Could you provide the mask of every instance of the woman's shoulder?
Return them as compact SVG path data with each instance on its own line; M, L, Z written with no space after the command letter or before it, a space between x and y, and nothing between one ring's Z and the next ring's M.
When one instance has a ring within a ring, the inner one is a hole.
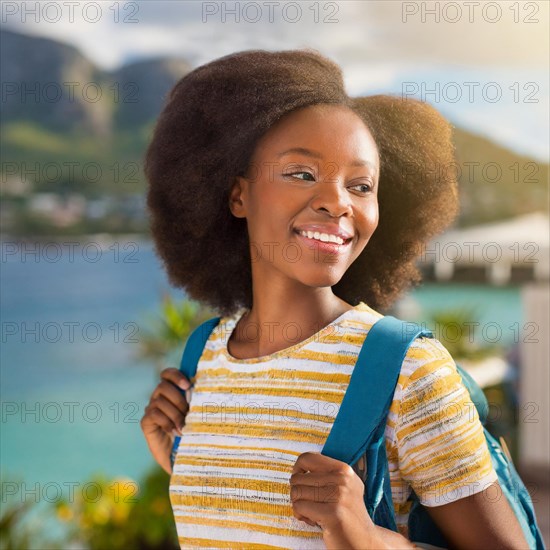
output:
M433 393L444 391L449 384L460 383L461 378L458 372L456 363L448 349L435 337L421 336L413 341L408 349L401 368L399 383L403 391L423 388L429 386Z
M389 410L386 435L390 443L396 448L399 437L407 437L409 442L418 441L417 434L422 440L425 429L432 429L442 421L434 412L443 407L451 407L458 403L469 406L469 397L452 355L440 340L433 336L419 336L411 342L403 359ZM385 316L364 304L354 309L346 321L346 325L354 327L358 332L356 340L358 344L365 341L371 328L376 322ZM425 412L431 410L431 415Z
M424 434L425 430L437 430L436 426L444 424L443 415L457 429L462 429L467 415L462 414L465 410L470 417L475 413L468 390L464 385L456 364L451 354L443 344L435 337L419 337L412 342L403 361L400 373L390 408L390 416L394 430L417 430L418 434ZM458 409L460 410L459 419L453 416ZM393 433L393 438L398 437L398 433ZM462 421L458 421L461 416Z
M430 399L435 399L443 393L456 390L462 383L456 364L451 354L441 341L434 336L426 336L422 335L413 340L408 348L402 363L394 397L394 401L399 401L404 397L426 398L429 394ZM354 308L354 312L347 320L347 324L354 325L368 337L368 333L374 324L385 316L362 302Z
M451 363L456 368L452 355L440 340L433 336L418 336L411 344L408 349L405 357L406 367L403 374L408 373L412 378L421 375L423 371L432 370L441 364Z
M441 367L450 368L456 370L456 365L448 349L435 336L418 336L411 344L408 349L402 365L401 374L401 382L406 379L411 381L416 379L436 370ZM345 320L347 326L354 326L363 331L366 339L368 337L368 333L375 323L385 316L381 313L373 309L363 302L360 302Z
M399 382L403 386L419 380L419 379L436 375L457 373L457 366L451 354L441 341L434 336L427 336L421 335L411 342L403 361L401 369ZM357 308L357 318L361 319L367 329L370 329L376 322L385 316L362 302ZM407 320L399 319L404 322Z
M225 341L232 332L238 322L247 310L246 308L242 307L232 313L219 315L217 323L211 332L207 344L212 344L212 342Z

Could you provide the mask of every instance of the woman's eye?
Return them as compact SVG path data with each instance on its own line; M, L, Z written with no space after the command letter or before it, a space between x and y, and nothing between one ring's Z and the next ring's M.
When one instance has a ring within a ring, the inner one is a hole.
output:
M296 172L287 174L283 174L283 177L288 178L294 178L301 179L304 181L315 181L315 176L310 173L306 171L302 171L300 172ZM351 187L357 187L361 188L360 193L366 194L373 191L374 186L366 183L361 183ZM312 179L304 179L297 176L304 175L308 176Z
M367 193L372 191L373 190L373 186L368 184L359 184L352 187L357 187L364 188L360 190L363 193Z
M285 177L294 177L298 175L299 174L304 174L310 176L312 179L308 181L314 181L314 176L308 172L296 172L294 173L284 174ZM299 178L297 179L301 179L303 178Z

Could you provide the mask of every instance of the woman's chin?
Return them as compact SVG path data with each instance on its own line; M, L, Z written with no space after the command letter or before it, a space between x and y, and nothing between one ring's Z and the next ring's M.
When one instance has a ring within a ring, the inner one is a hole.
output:
M341 280L343 273L339 270L328 270L318 270L319 272L315 273L313 269L310 273L302 273L297 277L304 285L317 288L322 287L331 287L337 284Z

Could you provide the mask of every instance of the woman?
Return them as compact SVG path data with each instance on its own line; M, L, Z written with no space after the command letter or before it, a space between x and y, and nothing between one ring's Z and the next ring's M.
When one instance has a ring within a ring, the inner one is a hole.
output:
M173 284L184 288L188 296L219 311L223 318L211 334L199 362L190 404L176 387L189 388L191 383L176 369L165 369L140 424L154 458L171 475L170 496L182 548L415 548L406 537L411 489L417 494L453 548L526 548L521 529L506 500L486 498L497 481L478 416L449 353L436 338L419 338L409 347L392 401L385 434L393 500L399 534L373 524L363 503L363 483L350 466L320 453L338 410L367 331L404 290L421 281L415 262L423 244L450 225L459 210L450 124L428 104L389 96L351 98L346 94L340 68L313 49L275 52L252 50L229 55L195 69L176 84L158 121L146 158L152 230L158 253ZM173 472L169 458L174 432L182 435Z

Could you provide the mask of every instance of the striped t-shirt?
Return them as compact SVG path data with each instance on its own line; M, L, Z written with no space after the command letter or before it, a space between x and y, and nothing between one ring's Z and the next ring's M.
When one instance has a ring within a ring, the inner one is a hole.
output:
M228 354L227 343L235 326L246 310L222 318L207 342L197 367L190 404L170 481L170 497L181 548L325 549L321 529L294 518L291 505L289 479L298 456L306 451L321 452L337 414L362 345L371 327L383 315L361 302L312 336L276 353L258 358L237 359ZM477 413L449 352L436 338L419 337L410 347L403 363L386 424L385 436L393 500L398 528L406 536L411 487L426 506L442 505L478 492L497 479ZM288 339L298 332L288 327Z

